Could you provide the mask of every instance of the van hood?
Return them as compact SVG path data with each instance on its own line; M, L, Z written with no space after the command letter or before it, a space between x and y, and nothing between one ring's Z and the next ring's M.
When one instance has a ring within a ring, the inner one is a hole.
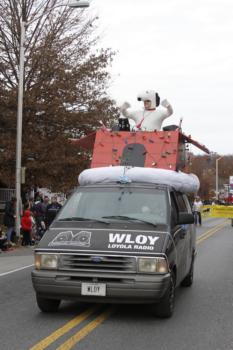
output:
M36 251L41 250L47 250L85 252L100 252L117 253L121 252L132 253L138 252L139 253L159 253L163 252L164 243L169 234L167 232L154 230L129 230L115 229L107 228L109 229L87 228L73 228L67 229L51 228L43 237L36 249Z

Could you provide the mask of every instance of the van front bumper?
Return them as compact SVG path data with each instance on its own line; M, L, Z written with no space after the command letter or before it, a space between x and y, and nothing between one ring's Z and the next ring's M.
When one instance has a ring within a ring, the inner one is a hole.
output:
M32 270L32 280L34 289L39 296L50 299L58 299L75 300L87 302L94 302L127 303L155 303L161 299L169 286L170 278L170 274L159 275L147 274L123 274L89 273L78 273L78 274L47 270ZM102 283L106 284L106 296L91 296L81 295L81 285L83 282L88 283Z

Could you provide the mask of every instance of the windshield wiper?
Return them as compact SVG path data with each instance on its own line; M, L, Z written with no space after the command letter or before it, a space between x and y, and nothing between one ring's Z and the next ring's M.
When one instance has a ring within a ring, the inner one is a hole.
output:
M114 219L127 220L137 221L145 223L152 225L156 227L157 225L157 224L150 221L148 221L141 219L133 217L122 215L112 215L110 216L103 216L103 218L107 218L112 219L110 218Z
M77 217L65 217L67 218L62 218L57 221L91 221L98 222L102 223L109 224L109 222L105 220L97 219L93 218Z

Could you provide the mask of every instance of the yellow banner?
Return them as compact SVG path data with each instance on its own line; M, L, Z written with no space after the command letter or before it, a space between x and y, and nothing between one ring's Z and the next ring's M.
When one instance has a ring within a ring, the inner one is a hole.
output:
M208 217L225 218L233 218L233 206L217 205L204 205L201 210L203 218L204 217Z

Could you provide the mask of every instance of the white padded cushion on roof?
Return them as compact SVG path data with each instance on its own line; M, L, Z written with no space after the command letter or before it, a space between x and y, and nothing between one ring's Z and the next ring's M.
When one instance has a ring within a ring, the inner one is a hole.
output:
M132 182L149 183L169 185L179 191L185 193L197 192L199 188L200 184L199 180L197 176L193 174L187 174L182 172L178 172L171 170L151 168L135 167L114 166L112 167L103 167L87 169L80 173L78 180L79 180L79 184L83 186L101 183L118 182L125 174Z

